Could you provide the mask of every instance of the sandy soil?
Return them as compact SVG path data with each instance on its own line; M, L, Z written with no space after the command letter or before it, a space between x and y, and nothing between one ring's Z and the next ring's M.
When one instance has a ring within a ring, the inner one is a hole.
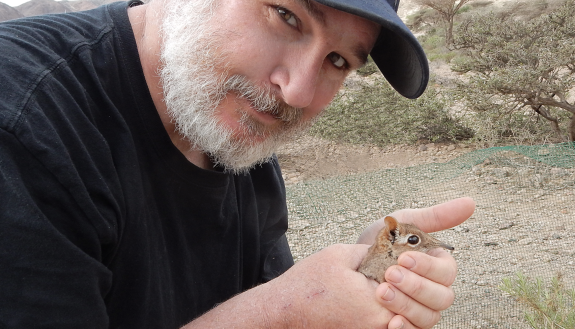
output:
M451 144L421 143L417 145L397 145L382 147L363 145L356 145L340 144L310 136L304 136L294 142L283 146L277 153L279 159L282 166L282 170L287 186L309 180L322 179L340 175L366 172L385 169L409 167L422 164L442 162L446 162L468 152L478 149L477 145L467 143Z
M457 250L452 253L458 263L459 275L453 286L457 296L453 307L443 313L443 318L437 328L529 328L523 321L522 308L498 288L504 278L522 272L532 277L548 278L558 272L564 273L567 287L575 288L575 224L572 204L575 199L575 169L554 167L543 164L515 152L500 152L450 178L446 176L458 166L449 163L452 159L457 161L472 151L482 152L478 146L461 144L443 145L430 144L384 147L341 145L305 136L297 142L287 146L278 153L288 190L288 207L290 211L290 228L287 236L296 262L333 243L354 243L364 228L377 218L396 209L425 207L454 198L465 196L473 197L478 204L474 215L462 225L436 234L438 238L455 246Z

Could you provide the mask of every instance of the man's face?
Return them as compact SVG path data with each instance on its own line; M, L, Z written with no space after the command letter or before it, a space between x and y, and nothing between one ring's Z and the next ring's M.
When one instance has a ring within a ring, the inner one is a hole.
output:
M278 147L309 126L313 120L332 100L349 72L363 64L377 37L379 27L375 24L355 16L306 0L172 0L167 3L167 12L164 20L161 76L165 102L180 134L190 141L194 147L210 155L213 161L229 170L240 172L268 159Z

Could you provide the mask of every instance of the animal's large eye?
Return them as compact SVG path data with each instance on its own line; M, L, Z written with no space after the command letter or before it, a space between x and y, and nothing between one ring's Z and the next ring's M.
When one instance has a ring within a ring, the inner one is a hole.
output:
M407 241L410 244L415 245L419 243L419 237L415 235L413 235L409 237Z

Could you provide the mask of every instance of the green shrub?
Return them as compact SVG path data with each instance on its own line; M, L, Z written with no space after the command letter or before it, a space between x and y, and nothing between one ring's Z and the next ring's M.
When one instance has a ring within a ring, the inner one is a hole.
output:
M468 11L472 10L472 6L470 5L464 5L464 6L460 8L457 12L457 14L461 14L466 12L470 12Z
M355 88L346 90L338 95L312 128L311 133L318 136L335 141L362 144L372 144L380 146L388 144L405 143L413 143L420 139L426 139L436 142L440 142L467 139L473 136L473 131L462 125L458 119L448 114L448 101L436 90L430 87L418 100L410 100L401 96L391 88L382 76L371 83L362 82Z
M560 272L551 280L550 284L545 285L541 278L529 279L521 273L517 273L515 278L504 278L500 289L510 295L528 309L525 312L525 320L531 327L537 329L558 328L575 328L575 290L566 289L562 281L562 276Z

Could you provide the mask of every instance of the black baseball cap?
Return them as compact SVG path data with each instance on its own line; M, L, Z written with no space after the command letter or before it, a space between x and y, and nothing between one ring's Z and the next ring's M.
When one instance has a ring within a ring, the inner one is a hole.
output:
M317 2L327 6L365 18L381 25L382 29L374 47L370 55L384 76L394 89L407 98L415 99L423 93L427 85L429 77L429 69L427 59L423 50L416 38L402 21L397 14L399 0L314 0Z

